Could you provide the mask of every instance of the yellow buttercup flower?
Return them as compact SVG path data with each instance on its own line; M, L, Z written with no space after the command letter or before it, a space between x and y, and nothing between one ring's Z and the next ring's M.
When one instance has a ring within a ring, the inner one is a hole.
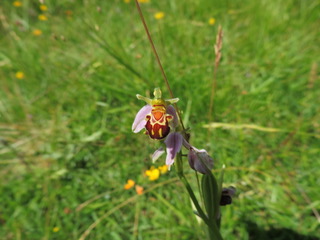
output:
M41 13L38 17L39 20L42 21L47 21L48 19L46 15L42 14Z
M24 79L25 76L23 72L22 71L18 71L17 73L16 71L15 77L18 79Z
M35 29L35 31L34 29L32 33L34 34L32 35L39 36L42 34L42 31L38 29Z
M131 0L124 0L125 3L130 3Z
M168 166L166 165L162 165L164 166L159 166L158 169L160 170L161 174L164 174L168 172Z
M21 7L22 6L22 2L20 1L14 1L13 4L13 6L17 7Z
M164 12L158 12L154 14L154 18L158 20L162 19L162 17L163 19L165 15Z
M138 0L139 3L149 3L151 1L149 0Z
M210 18L208 22L209 22L210 25L214 25L216 20L214 19L216 18Z
M49 8L45 5L43 4L42 3L39 7L41 11L47 11L48 9Z
M135 185L135 182L131 179L130 178L124 186L124 189L127 190L131 188Z
M151 169L145 171L145 175L148 176L150 181L154 181L158 179L160 176L160 170L153 167L149 168Z
M54 232L57 232L61 229L59 227L55 227L51 230Z

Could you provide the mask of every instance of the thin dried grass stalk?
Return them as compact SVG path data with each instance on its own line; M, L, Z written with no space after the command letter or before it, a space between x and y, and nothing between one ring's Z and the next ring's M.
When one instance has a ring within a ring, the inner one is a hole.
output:
M315 62L314 61L311 67L310 73L309 75L308 88L310 88L310 89L314 87L315 82L318 76L317 75L317 63Z
M216 37L216 42L214 46L215 54L214 70L213 75L211 90L210 101L208 116L209 123L210 121L211 123L213 116L213 111L214 99L217 86L217 73L221 58L222 54L221 53L223 37L223 33L221 25L219 25L218 29L218 33ZM208 132L209 135L208 135L210 138L210 130L211 132L210 128Z

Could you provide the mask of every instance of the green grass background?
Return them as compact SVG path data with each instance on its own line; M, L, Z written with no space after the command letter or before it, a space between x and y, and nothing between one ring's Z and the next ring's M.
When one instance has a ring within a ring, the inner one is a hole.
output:
M170 172L151 183L142 173L153 165L149 157L159 144L142 134L132 134L131 127L135 114L145 104L135 98L135 94L150 95L155 87L161 87L164 97L169 97L133 1L128 4L120 0L46 1L48 21L39 21L39 1L24 0L21 8L14 7L11 0L3 0L0 4L0 141L0 239L79 239L88 228L100 218L99 223L85 239L204 239L206 234L192 212L190 201L182 184L178 181L174 166ZM238 189L232 205L223 208L222 233L225 239L320 239L320 219L316 217L320 210L320 134L319 27L320 1L289 0L279 1L263 1L151 0L141 6L175 96L180 98L179 104L185 124L190 127L192 144L199 148L206 148L215 159L215 173L219 174L221 167L225 163L225 186L233 185ZM214 61L214 44L219 24L224 31L222 59L218 72L213 121L232 125L250 124L282 130L276 133L250 129L214 128L208 140L208 112ZM138 196L133 189L127 191L122 188L129 178L145 188L146 193ZM184 168L196 190L196 178L186 162ZM166 16L161 20L156 20L153 15L162 10ZM14 74L21 70L25 75L25 79L17 79ZM43 35L35 36L31 33L35 29L40 29ZM213 26L208 21L212 16L217 20ZM164 165L164 157L153 166Z

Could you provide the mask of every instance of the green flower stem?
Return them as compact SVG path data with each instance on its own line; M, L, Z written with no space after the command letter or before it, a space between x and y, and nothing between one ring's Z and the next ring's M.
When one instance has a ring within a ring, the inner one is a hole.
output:
M212 227L213 232L217 234L218 239L222 239L219 229L219 223L220 219L219 214L220 211L219 200L221 198L221 194L219 194L219 189L218 184L214 176L211 172L211 171L207 174L203 175L201 183L202 191L204 200L204 204L208 214L209 223L211 223L207 226Z
M177 154L176 159L177 173L181 181L184 185L185 186L192 201L197 211L199 216L203 219L208 228L209 234L211 240L223 240L219 230L215 222L210 221L206 214L203 211L191 187L187 180L187 179L183 173L182 159L182 155L181 151Z
M211 219L209 220L210 224L209 223L208 228L210 239L219 240L223 240L222 236L221 235L220 231L215 220L211 220Z

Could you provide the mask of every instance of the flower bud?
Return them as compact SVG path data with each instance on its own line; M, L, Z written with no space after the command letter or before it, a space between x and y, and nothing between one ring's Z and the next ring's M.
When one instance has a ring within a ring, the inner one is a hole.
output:
M188 157L190 167L195 170L203 174L208 174L211 170L213 167L213 160L209 155L206 150L203 149L199 150L193 147L192 146L189 150Z
M221 196L220 205L220 206L224 206L228 205L232 203L232 198L235 194L236 190L235 188L231 186L232 187L224 188L223 188Z

